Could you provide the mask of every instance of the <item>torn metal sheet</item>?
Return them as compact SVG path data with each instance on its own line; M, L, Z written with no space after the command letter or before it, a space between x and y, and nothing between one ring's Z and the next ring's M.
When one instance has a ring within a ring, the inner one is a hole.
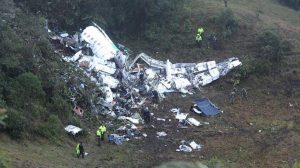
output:
M188 114L189 113L177 113L175 117L176 119L181 120L185 120L187 118Z
M190 142L189 145L193 148L191 149L198 150L199 150L203 147L199 144L198 144L194 141Z
M175 78L173 79L175 84L176 89L180 91L182 89L186 89L188 87L192 87L192 85L190 81L188 79L184 78Z
M118 50L118 49L113 43L103 30L99 27L92 26L88 26L88 27L84 29L81 35L82 40L87 42L95 55L99 58L101 58L105 60L108 60L114 58Z
M148 66L159 69L164 69L165 67L165 62L151 58L151 57L144 53L140 53L132 62L128 67L128 69L132 69L138 60L140 59L145 62Z
M238 58L234 57L230 58L229 58L218 64L217 67L220 73L220 76L224 76L232 69L238 66L241 66L242 64L239 60Z

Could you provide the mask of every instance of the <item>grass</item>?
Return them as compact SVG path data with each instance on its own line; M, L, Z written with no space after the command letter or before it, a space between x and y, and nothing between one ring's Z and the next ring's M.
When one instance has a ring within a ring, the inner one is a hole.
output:
M228 105L226 97L231 88L224 78L210 86L204 88L202 92L191 96L193 98L179 99L174 102L168 102L167 106L175 105L180 102L185 107L189 106L190 100L198 97L205 96L212 98L225 112L218 117L202 119L211 122L209 126L200 129L193 135L186 133L188 137L194 137L205 144L204 149L194 157L174 152L175 148L168 151L154 152L142 151L142 142L129 142L119 146L106 144L100 147L96 146L93 134L88 135L84 142L87 154L86 159L76 159L74 149L76 140L65 138L63 143L59 145L54 145L45 140L18 142L12 141L5 135L0 134L0 161L9 167L149 167L160 164L163 160L157 159L157 155L168 155L167 159L200 161L211 167L270 167L291 166L289 159L300 160L299 135L297 131L299 124L295 119L299 116L296 108L288 108L288 102L299 102L299 97L288 98L281 93L285 86L279 82L283 79L279 75L275 82L271 77L252 77L243 82L241 87L251 88L248 92L250 100L246 102L239 99L233 106ZM200 50L192 46L186 48L179 46L167 52L163 51L156 55L162 54L164 58L169 58L173 62L191 62L202 61L206 59L221 59L225 57L246 55L253 56L253 52L245 44L248 40L252 43L256 33L266 29L272 29L281 34L284 38L291 39L297 47L300 43L300 13L280 5L274 0L230 0L228 4L240 21L243 31L225 45L224 50L218 51L212 51ZM190 18L195 28L224 10L223 0L194 0L190 7ZM144 41L135 40L123 44L139 49L144 48L155 55L156 47ZM287 66L291 65L299 71L299 54L291 59L286 59ZM186 43L194 43L194 29L189 35L183 38ZM157 149L155 142L151 142L151 150ZM211 31L209 25L203 25L207 31ZM220 84L224 85L224 89L217 90ZM257 133L259 129L263 130L262 134ZM180 140L181 136L173 138ZM298 161L294 167L299 167ZM274 84L280 86L272 88ZM249 122L255 124L250 127ZM224 133L216 134L220 130ZM300 50L296 47L295 52ZM214 133L205 133L210 131ZM277 93L273 95L273 91Z
M61 146L55 145L49 143L45 140L40 140L36 142L24 141L26 142L18 142L12 141L7 137L3 135L0 135L2 139L1 138L0 145L0 156L4 156L5 159L14 167L75 167L95 167L96 165L102 167L132 167L139 162L134 155L131 150L132 148L129 143L125 143L121 146L111 145L106 143L100 147L96 146L96 142L94 142L93 136L88 137L84 142L85 150L88 154L84 159L77 159L75 155L75 143L70 139L65 139L65 145Z

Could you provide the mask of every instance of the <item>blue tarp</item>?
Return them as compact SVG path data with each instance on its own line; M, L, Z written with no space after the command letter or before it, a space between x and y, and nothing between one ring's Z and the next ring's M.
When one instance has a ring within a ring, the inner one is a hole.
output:
M220 111L219 108L214 105L208 98L202 98L204 99L200 99L195 101L196 105L197 108L202 112L201 115L206 116L212 116L216 115L221 112Z

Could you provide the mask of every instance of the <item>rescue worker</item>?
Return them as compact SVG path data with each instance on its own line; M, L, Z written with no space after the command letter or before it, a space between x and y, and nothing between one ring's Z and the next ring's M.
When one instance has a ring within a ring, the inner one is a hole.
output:
M197 47L201 48L202 42L202 35L204 32L204 28L203 27L199 27L197 30L196 39L196 43Z
M98 144L96 145L100 146L101 144L101 134L102 136L100 129L98 129L96 133L97 139Z
M204 33L204 28L203 27L199 27L197 30L197 34L203 35L201 34Z
M196 46L199 48L201 48L202 42L202 38L200 34L198 33L197 33L196 37L195 41L196 39Z
M237 90L238 89L234 88L233 89L229 96L230 100L230 104L233 104L235 100Z
M140 71L139 76L139 83L141 87L144 83L144 72L142 71Z
M153 102L155 107L158 106L159 102L159 93L155 90L153 90L152 93L152 102Z
M226 8L227 6L227 0L224 0L224 4Z
M103 124L102 123L100 127L99 128L99 129L101 133L101 141L104 141L104 137L106 132L106 126Z
M81 155L83 159L84 157L84 148L82 142L81 142L77 144L76 149L77 158L81 157L79 156Z
M241 95L243 99L248 100L248 94L246 89L244 88L242 88L241 93Z
M142 109L142 112L143 118L145 122L145 123L149 123L150 121L150 112L148 108L149 107L146 107Z

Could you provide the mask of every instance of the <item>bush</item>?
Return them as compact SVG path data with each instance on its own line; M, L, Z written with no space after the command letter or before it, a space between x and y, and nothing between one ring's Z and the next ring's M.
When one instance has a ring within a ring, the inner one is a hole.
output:
M0 158L0 168L6 168L6 167L3 160Z
M51 113L56 115L63 121L67 121L70 117L72 109L72 107L66 100L61 97L57 95L51 99L51 103L48 106L48 111L49 111L53 112Z
M275 32L271 31L265 31L261 33L260 33L257 38L259 51L260 51L260 56L264 59L266 59L272 63L278 63L282 60L283 54L282 55L283 48L283 44L281 39Z
M69 125L73 125L81 128L82 126L82 124L79 118L74 116L73 116L69 119L68 124Z
M224 39L230 38L232 35L238 31L239 27L238 21L231 10L229 9L227 9L222 12L215 18L214 19L216 23L218 26L220 33Z
M36 132L39 135L54 141L58 139L59 139L60 135L62 134L63 126L61 122L58 117L59 116L54 115L50 115L50 117L43 123L42 123L37 127Z
M256 62L258 63L254 64L253 74L254 73L257 75L265 75L269 74L272 67L273 66L269 63L267 62Z
M300 8L300 0L279 0L280 3L296 10L299 10Z
M24 109L30 109L33 103L34 104L41 104L45 103L45 94L42 88L41 82L38 77L33 74L29 72L30 73L24 73L20 75L14 80L11 83L10 89L9 90L9 94L7 98L7 101L8 105Z
M23 115L24 114L20 111L17 111L13 109L8 109L7 113L8 117L5 119L6 127L7 125L7 130L10 136L15 139L20 139L24 137L24 132L28 130L25 130L31 128L27 126L29 126L28 121Z

